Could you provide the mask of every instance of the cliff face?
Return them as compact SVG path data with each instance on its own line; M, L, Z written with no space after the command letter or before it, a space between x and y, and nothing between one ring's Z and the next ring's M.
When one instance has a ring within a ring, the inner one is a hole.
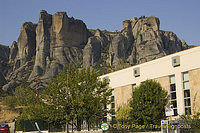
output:
M172 32L162 31L159 28L160 23L159 19L153 16L149 17L143 17L130 19L123 22L123 27L122 31L112 31L88 30L83 21L72 18L69 18L65 12L58 12L53 15L47 13L46 11L42 10L39 16L39 20L37 24L27 22L22 25L21 31L17 42L14 41L10 49L10 55L8 49L5 55L1 54L4 59L5 56L7 64L10 64L10 72L1 66L0 74L4 74L5 80L3 88L5 90L11 90L22 81L32 81L38 76L44 84L46 80L53 78L61 71L67 68L68 64L74 64L78 67L91 67L101 69L108 67L112 70L120 69L129 66L148 61L188 48L188 47L184 40L182 43L179 38ZM7 75L2 70L8 72ZM0 46L0 53L2 53L1 48Z
M4 84L8 83L6 81L6 74L8 73L9 69L8 63L9 57L9 48L10 47L6 46L0 44L0 89Z
M51 78L56 76L59 72L60 71L67 67L67 64L72 63L77 65L80 63L81 59L81 51L84 46L87 42L88 36L88 31L85 24L80 20L76 20L73 18L69 18L65 12L58 12L53 15L53 16L49 14L45 11L42 11L40 14L38 25L36 29L36 55L33 70L29 78L30 79L35 78L35 76L38 76L46 78Z

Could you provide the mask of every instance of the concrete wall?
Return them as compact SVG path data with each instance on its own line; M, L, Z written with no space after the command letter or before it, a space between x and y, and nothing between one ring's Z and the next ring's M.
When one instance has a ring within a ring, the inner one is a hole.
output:
M162 77L153 79L157 81L161 84L161 85L163 89L167 91L169 94L170 92L170 88L169 83L170 85L169 80L169 76L166 76Z
M128 103L128 102L131 98L132 94L132 85L126 85L128 86L117 87L114 89L115 99L115 110L116 110L121 106Z
M200 113L200 69L194 69L196 70L189 71L190 88L191 98L191 108L193 113L194 113L193 110L194 108L194 111L199 111Z

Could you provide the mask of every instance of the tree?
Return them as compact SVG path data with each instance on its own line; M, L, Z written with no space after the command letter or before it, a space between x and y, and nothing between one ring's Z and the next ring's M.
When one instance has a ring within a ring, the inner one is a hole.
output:
M143 82L137 87L136 87L134 92L133 93L132 98L130 102L131 112L130 110L130 115L132 119L136 124L145 125L153 124L156 125L160 125L161 120L165 118L165 114L164 107L168 102L168 100L167 91L163 90L160 84L160 83L157 82L153 80L147 80Z
M15 110L16 106L18 108L22 108L26 106L34 104L35 102L36 97L34 91L29 87L28 83L24 83L22 84L16 88L14 92L11 94L7 96L2 99L3 104L9 107L10 109Z
M116 115L116 119L119 120L129 120L130 118L130 113L131 109L129 105L124 105L122 106L117 110Z
M109 81L105 79L100 81L98 72L94 69L92 70L88 69L84 69L80 70L73 66L69 66L66 72L63 72L49 83L49 87L44 90L40 95L40 104L36 106L30 106L24 110L22 114L23 118L27 118L31 119L39 117L48 122L60 125L62 125L66 123L75 125L79 131L84 120L88 125L93 123L104 118L102 117L109 112L105 110L104 106L110 103L110 97L112 93L108 86Z
M185 124L190 125L190 128L186 129L183 130L186 132L200 132L200 108L197 109L195 102L196 104L196 100L198 93L196 93L193 100L193 105L192 112L193 112L191 116L189 110L188 110L187 114L183 115L181 115L179 119L181 122L181 124Z

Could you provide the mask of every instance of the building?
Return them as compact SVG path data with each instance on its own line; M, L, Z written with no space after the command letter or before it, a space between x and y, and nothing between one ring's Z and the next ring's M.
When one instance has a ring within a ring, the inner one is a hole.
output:
M170 100L174 107L175 116L180 115L184 115L188 111L193 113L193 107L197 112L200 108L200 51L200 46L196 47L179 52L160 58L144 63L140 64L124 69L117 71L101 76L101 78L110 78L110 86L113 90L113 94L114 100L110 108L115 108L115 111L122 105L127 103L131 97L133 89L142 82L148 79L153 79L158 81L165 90L167 90L170 95Z

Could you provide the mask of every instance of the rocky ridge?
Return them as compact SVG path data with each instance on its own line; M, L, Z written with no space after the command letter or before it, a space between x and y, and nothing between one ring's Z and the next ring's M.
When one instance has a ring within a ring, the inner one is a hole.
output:
M27 22L23 24L17 42L14 41L10 49L8 47L0 46L0 61L4 61L9 67L0 66L0 75L4 75L1 81L1 86L4 85L1 89L9 91L14 89L19 84L24 81L34 81L38 77L44 85L49 80L57 75L58 75L60 71L65 70L69 64L73 64L81 68L85 67L98 68L103 73L112 71L148 61L170 54L189 48L185 42L180 40L173 32L159 30L160 24L159 19L153 16L147 17L133 18L128 20L123 21L123 29L120 31L113 31L89 30L83 21L68 17L66 12L58 12L52 15L43 10L39 14L39 20L37 24Z

